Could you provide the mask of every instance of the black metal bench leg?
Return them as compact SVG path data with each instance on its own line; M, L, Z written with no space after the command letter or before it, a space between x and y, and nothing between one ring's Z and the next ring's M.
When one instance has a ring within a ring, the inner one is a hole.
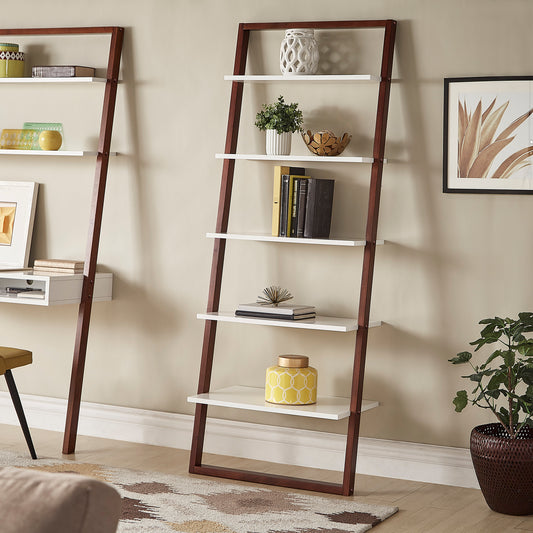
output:
M19 420L27 444L31 455L32 459L37 459L37 457L31 437L29 429L23 409L11 370L6 370L5 377L10 394Z

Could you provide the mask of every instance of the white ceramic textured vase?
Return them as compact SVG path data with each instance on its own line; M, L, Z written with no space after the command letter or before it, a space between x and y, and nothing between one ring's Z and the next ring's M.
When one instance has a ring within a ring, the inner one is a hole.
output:
M266 155L290 155L292 134L291 132L278 133L276 130L270 129L266 129Z
M281 44L280 53L280 69L283 75L292 75L315 74L318 69L319 56L318 45L314 35L314 29L290 29L285 31L285 36Z

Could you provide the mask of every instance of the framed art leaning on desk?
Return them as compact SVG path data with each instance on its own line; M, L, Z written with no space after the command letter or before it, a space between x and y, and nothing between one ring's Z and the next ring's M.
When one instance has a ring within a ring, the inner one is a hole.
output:
M38 184L34 182L0 181L0 270L11 270L27 268L28 264L35 212Z

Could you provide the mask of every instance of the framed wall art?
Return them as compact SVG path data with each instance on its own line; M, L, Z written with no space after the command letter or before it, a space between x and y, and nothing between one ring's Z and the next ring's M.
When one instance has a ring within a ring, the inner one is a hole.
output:
M38 184L33 182L0 181L0 270L13 270L27 267L28 263L35 213Z
M533 194L533 77L529 76L506 77L444 78L443 191L453 193Z

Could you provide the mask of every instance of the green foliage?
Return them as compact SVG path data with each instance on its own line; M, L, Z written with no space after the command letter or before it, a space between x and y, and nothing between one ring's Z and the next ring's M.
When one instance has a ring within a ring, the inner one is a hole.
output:
M497 419L504 427L511 438L515 438L524 425L533 426L533 339L526 337L526 334L533 332L533 313L525 312L518 315L518 319L502 318L497 317L482 320L478 323L484 326L478 339L470 343L475 348L474 352L489 344L499 343L503 346L489 354L482 364L474 365L471 361L473 355L469 352L461 352L449 360L453 364L462 364L469 363L474 373L462 377L473 382L475 386L470 395L464 390L458 391L453 401L456 411L460 412L470 403L484 409L490 409Z
M257 112L255 124L260 130L275 129L278 133L302 131L303 116L302 111L298 109L298 103L285 104L283 96L279 96L277 103L267 104L263 104L261 112Z

